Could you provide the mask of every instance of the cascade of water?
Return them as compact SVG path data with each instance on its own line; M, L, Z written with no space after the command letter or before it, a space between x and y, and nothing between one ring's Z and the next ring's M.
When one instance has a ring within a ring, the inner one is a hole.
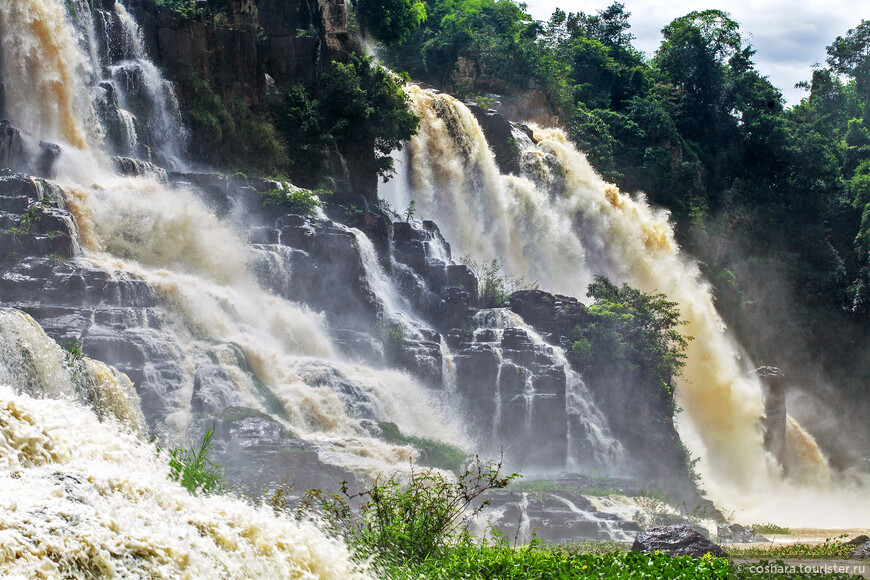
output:
M572 369L562 349L549 344L517 314L505 309L490 309L481 311L474 317L479 328L477 332L479 336L488 331L492 332L494 341L501 344L504 329L521 329L531 341L535 349L541 352L547 352L564 371L566 378L566 404L569 424L568 435L568 468L590 465L615 473L624 465L625 451L622 445L612 437L607 419L596 405L592 396L579 374ZM526 401L525 419L527 432L532 429L531 423L536 395L531 375L526 375L523 395ZM501 421L502 394L496 388L496 429ZM500 347L497 351L501 364L498 371L500 375L504 361ZM587 439L588 445L581 445L579 439Z
M93 412L73 402L53 399L34 399L0 383L0 497L4 548L0 553L0 575L11 577L32 577L37 573L49 577L183 577L337 579L369 577L363 569L354 563L347 548L321 530L321 524L276 515L270 506L257 508L230 496L194 496L170 480L166 458L158 458L153 449L114 421L99 421Z
M69 352L64 352L42 329L31 317L19 311L0 307L0 384L16 386L18 391L33 397L67 398L79 400L90 405L100 418L111 416L136 433L144 435L147 430L145 420L139 406L139 399L128 377L101 362L79 357Z
M560 130L533 128L533 140L520 146L524 176L501 175L478 122L466 107L451 97L411 86L408 90L414 111L422 118L418 134L410 141L408 157L401 166L408 178L380 191L389 202L399 207L413 198L418 214L437 220L454 247L482 263L500 257L508 274L537 281L545 290L582 296L594 273L602 273L648 292L659 291L678 303L688 334L695 339L689 344L687 363L676 394L684 411L677 422L680 433L701 461L699 466L706 487L716 499L731 508L764 509L766 490L774 488L789 492L785 496L800 497L763 450L759 423L762 407L760 384L746 375L740 352L715 309L709 285L702 279L697 264L680 253L665 211L651 208L642 197L631 198L601 179ZM790 435L799 441L801 472L821 475L815 485L825 485L827 466L810 435L791 427Z
M6 102L6 113L25 134L45 139L62 141L80 149L87 146L91 105L86 80L77 71L89 71L88 60L81 54L74 29L67 20L63 3L52 0L36 0L25 2L3 2L0 6L0 49L2 53L0 72L5 80Z
M462 443L462 428L448 417L445 409L407 375L351 365L340 360L325 329L324 317L265 291L252 277L256 254L275 262L285 261L281 250L262 246L252 249L244 243L235 225L219 221L194 192L180 186L173 188L150 175L137 178L118 176L90 151L66 151L55 166L88 263L129 286L148 290L136 300L146 303L151 293L158 302L156 319L140 319L139 339L150 352L160 353L168 362L158 369L146 358L141 375L153 394L147 410L160 436L179 437L192 421L194 399L240 405L276 414L294 433L315 443L329 460L364 472L390 470L407 460L411 450L386 444L370 434L365 420L390 420L409 431L455 443ZM27 118L45 99L58 104L30 129L37 133L66 124L82 133L88 114L62 99L49 100L56 68L66 74L71 83L86 84L87 59L76 39L62 0L30 0L2 6L3 29L21 29L16 38L31 51L2 51L4 79L13 87L18 81L41 90L36 99L18 90L7 95L11 110ZM138 27L118 2L113 10L124 32L116 47L117 72L159 92L167 86L144 57ZM366 260L368 278L373 285L383 281L384 273L377 269L370 242L362 236L357 240ZM32 53L54 47L50 68L32 65ZM381 286L382 300L391 305L395 297L388 284ZM201 382L196 371L204 369L221 381ZM46 21L54 25L53 33L40 35ZM58 135L71 143L76 132ZM85 149L89 142L82 137L76 143ZM396 316L405 312L400 304L395 304ZM16 9L22 4L32 5L32 10Z

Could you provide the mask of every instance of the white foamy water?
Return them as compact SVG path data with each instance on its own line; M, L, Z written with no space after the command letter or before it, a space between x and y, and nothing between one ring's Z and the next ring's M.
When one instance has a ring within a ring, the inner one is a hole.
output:
M100 422L92 412L69 400L35 399L0 384L0 573L8 577L247 578L367 578L362 568L353 562L346 546L326 536L317 522L292 520L275 514L270 508L255 508L240 500L224 496L194 496L170 479L165 457L158 457L153 446L144 443L126 428L112 420Z

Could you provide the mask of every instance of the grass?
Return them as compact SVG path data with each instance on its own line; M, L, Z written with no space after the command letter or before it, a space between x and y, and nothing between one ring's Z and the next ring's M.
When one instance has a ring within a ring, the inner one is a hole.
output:
M724 548L734 558L747 559L848 559L855 546L844 544L843 538L830 538L819 544L805 543L781 544L765 544L743 548Z
M747 526L749 528L760 534L778 534L783 535L790 534L790 528L779 526L772 523L765 523L763 524L754 524Z
M179 447L170 449L169 454L170 476L176 480L192 494L203 493L201 494L222 493L227 491L222 468L218 465L214 464L209 457L214 449L212 440L214 435L213 427L206 431L198 452L192 447L187 449Z
M515 548L503 543L492 545L476 545L468 543L446 551L443 556L427 559L416 565L389 562L385 567L390 577L396 579L425 578L449 580L460 578L495 578L507 580L563 580L584 578L637 579L681 578L686 579L729 578L731 567L726 559L710 558L695 561L690 557L672 557L662 554L643 554L635 552L572 553L533 546Z
M389 443L400 445L410 445L419 451L418 463L423 466L432 467L451 471L458 474L471 456L459 447L435 439L403 434L395 423L387 422L378 422L382 432L382 438Z

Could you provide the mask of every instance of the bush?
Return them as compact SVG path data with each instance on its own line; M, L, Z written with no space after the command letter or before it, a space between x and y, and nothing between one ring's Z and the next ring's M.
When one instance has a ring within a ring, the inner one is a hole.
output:
M190 80L193 99L192 106L189 111L189 121L194 134L198 136L192 152L198 160L224 170L254 172L263 175L277 174L283 171L287 164L287 157L284 147L272 122L267 116L253 112L243 100L227 100L215 91L209 81L197 78Z
M467 528L471 519L481 512L489 503L488 499L476 503L476 499L489 490L505 488L518 474L500 476L501 463L483 463L477 457L475 464L453 481L434 471L419 471L412 468L408 485L400 484L397 474L388 478L378 477L370 489L354 494L349 493L346 481L342 485L342 496L315 491L310 495L313 499L312 503L319 505L328 518L339 526L349 542L359 550L390 560L418 562L443 554L452 545L461 545L471 540ZM361 501L357 516L352 513L350 504Z
M459 260L470 268L478 280L478 300L481 308L496 308L503 307L507 302L511 293L524 289L538 289L537 282L529 283L523 278L517 278L507 274L502 274L502 264L499 260L495 259L488 263L482 265L470 258L466 257Z
M316 208L320 206L320 201L317 195L325 195L331 193L326 190L317 190L313 191L305 189L298 188L286 183L282 183L279 188L273 189L262 193L264 207L273 207L291 213L303 215L314 215Z
M226 488L223 471L221 467L212 463L209 456L213 450L212 439L215 431L211 427L205 434L198 453L192 448L186 449L179 447L169 450L171 478L177 481L192 494L201 493L208 494L225 492Z

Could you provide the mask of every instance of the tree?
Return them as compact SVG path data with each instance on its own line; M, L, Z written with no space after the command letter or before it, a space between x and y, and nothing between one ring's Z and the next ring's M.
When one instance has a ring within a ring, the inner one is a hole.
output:
M860 94L864 95L865 99L870 99L870 21L862 20L860 25L854 29L850 29L845 37L838 37L827 49L828 55L827 62L833 71L839 74L849 76L855 79L857 88Z
M334 70L323 77L323 85L320 96L321 127L334 139L347 143L358 143L361 148L374 148L376 168L379 175L386 177L392 172L393 160L389 154L395 150L401 150L403 143L416 133L419 119L409 108L407 98L402 88L402 81L368 58L353 54L346 63L333 62Z
M620 288L602 276L596 276L595 281L589 285L587 294L595 300L589 311L593 316L592 323L584 327L576 327L572 352L585 367L612 364L637 372L661 387L660 393L669 405L673 405L671 382L674 377L679 375L684 364L685 350L690 339L680 334L678 327L683 324L676 304L660 293L646 294L625 284Z
M426 9L423 0L355 0L359 16L364 27L377 39L388 45L404 42L412 33L418 29L426 19Z

